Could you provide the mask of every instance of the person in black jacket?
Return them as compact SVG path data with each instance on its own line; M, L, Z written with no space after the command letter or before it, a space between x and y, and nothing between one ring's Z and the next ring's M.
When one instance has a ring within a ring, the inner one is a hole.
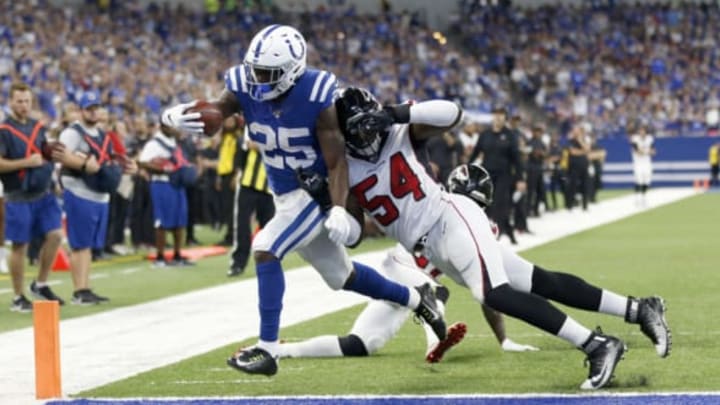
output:
M512 207L512 194L514 189L523 192L526 188L516 133L506 126L506 112L504 108L496 107L493 111L493 117L492 126L481 133L468 161L470 164L482 154L482 163L489 173L495 186L495 198L493 203L488 209L488 216L498 224L500 231L500 235L504 234L508 236L512 243L516 243L513 229L510 223L510 211Z
M569 208L573 207L577 204L576 200L578 192L581 195L583 210L587 210L589 195L589 163L590 144L586 138L584 128L580 125L576 125L571 132L569 140L569 165L568 169L569 185L568 189L569 203Z
M542 140L543 131L542 127L535 125L532 131L532 137L528 142L529 151L527 170L528 194L528 204L530 216L539 217L539 206L541 202L547 207L545 184L543 175L544 173L545 161L547 157L547 148Z

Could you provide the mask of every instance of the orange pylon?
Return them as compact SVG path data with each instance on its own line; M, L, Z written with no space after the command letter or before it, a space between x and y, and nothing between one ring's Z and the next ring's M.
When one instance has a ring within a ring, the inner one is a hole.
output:
M68 256L64 249L61 247L59 247L55 259L52 266L52 272L69 271L70 269L70 264Z

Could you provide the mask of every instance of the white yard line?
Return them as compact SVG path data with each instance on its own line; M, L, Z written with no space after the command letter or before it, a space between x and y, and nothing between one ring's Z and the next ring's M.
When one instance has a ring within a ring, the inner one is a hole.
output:
M68 394L89 389L191 357L237 341L256 336L259 322L257 311L257 289L255 279L250 279L178 295L135 306L120 308L89 316L61 321L61 354L63 393ZM676 201L694 194L692 189L657 189L648 194L649 207L642 209L634 207L632 195L606 201L593 206L590 212L561 212L546 214L540 219L531 219L529 226L535 235L524 235L519 238L518 250L528 249L568 235L621 219L648 209ZM331 291L311 268L305 267L286 273L286 289L281 327L293 325L364 302L365 298L353 293ZM34 403L34 369L32 328L0 333L0 403L15 404ZM383 251L359 255L354 259L377 267L385 255Z

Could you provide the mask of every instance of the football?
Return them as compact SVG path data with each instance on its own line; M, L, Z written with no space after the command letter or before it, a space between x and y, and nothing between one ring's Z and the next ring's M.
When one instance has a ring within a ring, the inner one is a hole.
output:
M41 149L41 153L44 159L48 161L53 161L52 155L53 151L58 150L56 151L61 151L66 147L62 143L55 141L47 141L42 144Z
M211 103L204 100L199 100L194 107L187 110L187 112L198 112L201 114L198 120L201 121L205 124L204 129L204 134L207 136L211 136L218 132L222 127L224 119L223 120L222 112L215 106Z

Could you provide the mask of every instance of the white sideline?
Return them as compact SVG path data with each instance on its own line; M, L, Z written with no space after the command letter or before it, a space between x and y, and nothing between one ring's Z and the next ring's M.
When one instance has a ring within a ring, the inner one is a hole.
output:
M67 395L96 387L207 352L221 346L256 336L258 326L256 282L250 279L187 293L133 306L115 309L94 315L62 321L60 330L63 393ZM538 219L530 219L529 227L535 235L523 235L518 238L517 250L528 249L563 237L630 216L643 211L688 197L697 193L691 189L673 189L653 189L648 195L649 205L643 209L634 206L634 196L630 195L602 202L591 207L589 212L582 211L547 213ZM331 291L311 268L305 267L286 273L286 289L282 322L283 327L295 324L364 302L365 298L353 293ZM33 334L31 328L0 333L0 404L38 404L34 397L34 379ZM378 266L384 255L384 251L361 254L354 258L373 266ZM218 364L222 364L225 359L218 359Z

